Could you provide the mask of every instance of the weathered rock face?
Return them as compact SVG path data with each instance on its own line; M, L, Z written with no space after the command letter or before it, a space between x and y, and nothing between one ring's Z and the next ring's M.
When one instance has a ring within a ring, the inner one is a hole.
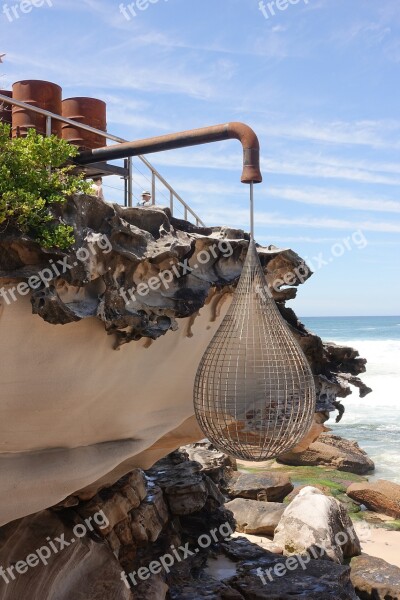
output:
M284 505L280 503L270 502L261 502L254 500L250 500L242 498L237 498L225 504L225 508L233 512L237 525L236 530L243 533L273 536L275 530L282 516L285 509Z
M375 467L374 463L355 441L347 440L331 434L324 433L304 451L300 452L290 452L279 457L277 461L283 464L299 466L328 466L338 470L363 475L373 471Z
M177 565L186 558L182 548L187 543L199 548L198 539L199 535L209 535L214 527L216 538L212 538L207 550L234 531L233 515L223 507L224 497L210 478L200 472L201 466L182 453L175 453L164 459L145 474L138 468L109 488L105 488L89 501L83 502L75 497L70 497L57 507L20 520L0 529L0 564L6 569L15 563L19 564L20 574L14 570L14 579L5 571L8 582L0 577L0 600L25 600L29 588L29 600L79 600L160 600L165 598L169 587L167 569L161 569L151 576L139 576L139 569L147 569L151 562L171 552L172 545L181 552ZM47 556L47 565L37 560L38 565L23 570L19 562L45 545L50 551L41 553ZM77 525L84 528L83 534L75 529ZM51 541L55 546L58 552L52 552Z
M258 561L256 565L244 565L242 574L229 583L242 593L242 597L246 600L269 600L273 599L286 600L301 600L305 598L309 600L358 600L350 581L350 568L342 565L332 565L326 566L323 561L310 561L303 571L297 570L288 570L284 561L280 558L272 559L264 558ZM273 574L275 568L277 573L285 573L285 578L280 575L276 576L270 581L267 573ZM260 573L258 569L263 569L265 584L260 586Z
M0 550L0 564L5 570L0 580L0 600L22 600L28 598L32 600L64 600L80 599L91 600L133 600L134 596L121 580L121 566L108 547L100 543L96 535L73 541L72 522L63 522L58 515L48 510L15 522L0 530L1 545ZM51 551L49 540L56 546L57 554ZM37 549L41 549L42 561L36 556ZM6 570L15 564L11 573ZM65 536L61 542L57 541L61 536ZM24 559L30 560L31 567ZM66 512L65 517L72 516ZM45 545L50 551L44 550Z
M344 559L361 554L361 546L351 521L344 506L334 498L324 496L321 491L311 487L307 487L302 489L296 497L286 509L275 532L274 541L277 545L283 548L286 555L307 554L316 559L331 560L337 563L343 563Z
M225 491L229 481L237 470L236 459L233 458L216 449L210 442L205 440L192 444L184 445L183 451L187 453L190 459L201 464L202 468L201 470L217 484L221 490Z
M4 231L0 235L0 283L3 287L0 312L0 335L7 345L0 364L2 444L0 456L0 524L49 508L71 494L87 499L137 467L147 468L176 447L203 437L193 420L192 389L198 363L223 318L241 270L249 239L243 231L224 228L199 228L172 218L168 210L157 208L125 208L109 205L95 198L79 196L58 209L75 230L76 244L69 252L45 251L27 237L16 237ZM356 378L366 367L355 350L327 347L318 337L306 331L283 302L297 291L292 288L276 293L279 308L299 340L311 364L316 379L319 411L334 411L336 399L349 393L347 376ZM260 259L269 282L302 266L302 260L291 249L259 248ZM26 283L31 281L30 302Z
M70 496L56 507L0 528L0 563L8 574L7 567L14 565L14 569L23 570L20 563L27 555L55 543L59 551L47 554L48 565L41 564L31 567L7 584L0 571L0 600L26 600L28 589L29 600L196 600L210 598L217 600L245 600L264 599L289 600L306 597L315 600L357 600L350 579L350 568L325 561L308 560L304 557L281 557L282 550L267 551L243 538L229 539L234 529L233 514L223 506L224 499L214 481L204 473L201 465L190 460L187 452L173 452L144 474L139 468L128 474L111 487L103 489L88 502ZM223 578L212 567L220 561L226 572ZM269 503L247 500L238 500L266 507Z
M362 600L400 600L400 569L392 565L383 560L365 555L351 559L351 580L358 597Z
M395 518L400 518L400 485L384 480L378 480L371 483L355 483L349 486L347 493L349 497L364 505L371 510L382 513Z
M232 498L244 498L269 502L282 502L284 499L294 488L288 476L284 474L267 472L265 473L250 474L244 473L235 474L229 482L228 487L228 495Z

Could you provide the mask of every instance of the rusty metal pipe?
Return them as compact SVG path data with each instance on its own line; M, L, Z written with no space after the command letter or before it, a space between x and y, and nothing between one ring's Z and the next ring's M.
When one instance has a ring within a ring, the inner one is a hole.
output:
M82 152L75 158L75 162L82 165L103 161L119 159L137 155L154 153L167 150L199 145L230 139L236 139L240 141L243 147L243 169L241 179L242 183L260 183L262 179L260 168L260 148L258 139L254 131L248 126L238 121L229 123L171 134L135 141L122 143Z

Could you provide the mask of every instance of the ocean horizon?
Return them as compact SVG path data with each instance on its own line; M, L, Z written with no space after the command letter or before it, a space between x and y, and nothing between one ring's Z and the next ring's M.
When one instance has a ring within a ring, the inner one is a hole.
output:
M356 440L362 449L366 451L375 463L376 471L369 476L370 480L381 478L400 483L400 473L399 469L400 455L400 406L397 395L400 385L399 357L400 353L400 316L351 316L347 317L301 317L300 321L311 331L320 336L324 341L350 346L358 350L361 357L367 359L367 371L359 377L374 391L363 398L359 398L358 390L352 386L353 394L342 400L346 410L341 423L335 424L333 415L326 425L331 428L333 433L348 439Z

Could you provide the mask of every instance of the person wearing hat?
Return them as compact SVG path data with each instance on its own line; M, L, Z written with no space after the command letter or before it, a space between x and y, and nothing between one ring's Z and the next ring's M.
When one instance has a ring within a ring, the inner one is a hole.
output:
M145 190L145 191L142 192L141 196L141 200L138 204L138 206L150 206L151 204L151 200L152 196L150 192Z

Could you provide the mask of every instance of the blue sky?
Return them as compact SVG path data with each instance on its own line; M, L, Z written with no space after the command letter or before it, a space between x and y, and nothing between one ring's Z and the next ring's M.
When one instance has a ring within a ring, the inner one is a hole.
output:
M255 189L257 242L291 248L312 262L316 273L299 291L297 299L289 304L301 315L398 315L400 291L399 251L400 247L400 117L399 112L400 12L397 0L303 0L263 16L257 0L155 0L140 11L136 3L126 19L117 0L49 0L25 15L13 0L6 5L15 7L19 18L8 19L0 0L0 53L7 53L0 70L3 89L20 79L46 79L63 85L64 97L90 95L108 102L108 130L125 138L134 139L234 120L246 122L256 130L261 141L264 182ZM151 155L149 159L208 224L248 228L248 187L240 184L241 146L235 140L201 147ZM107 199L119 200L118 181L106 181ZM136 194L145 183L138 175Z

